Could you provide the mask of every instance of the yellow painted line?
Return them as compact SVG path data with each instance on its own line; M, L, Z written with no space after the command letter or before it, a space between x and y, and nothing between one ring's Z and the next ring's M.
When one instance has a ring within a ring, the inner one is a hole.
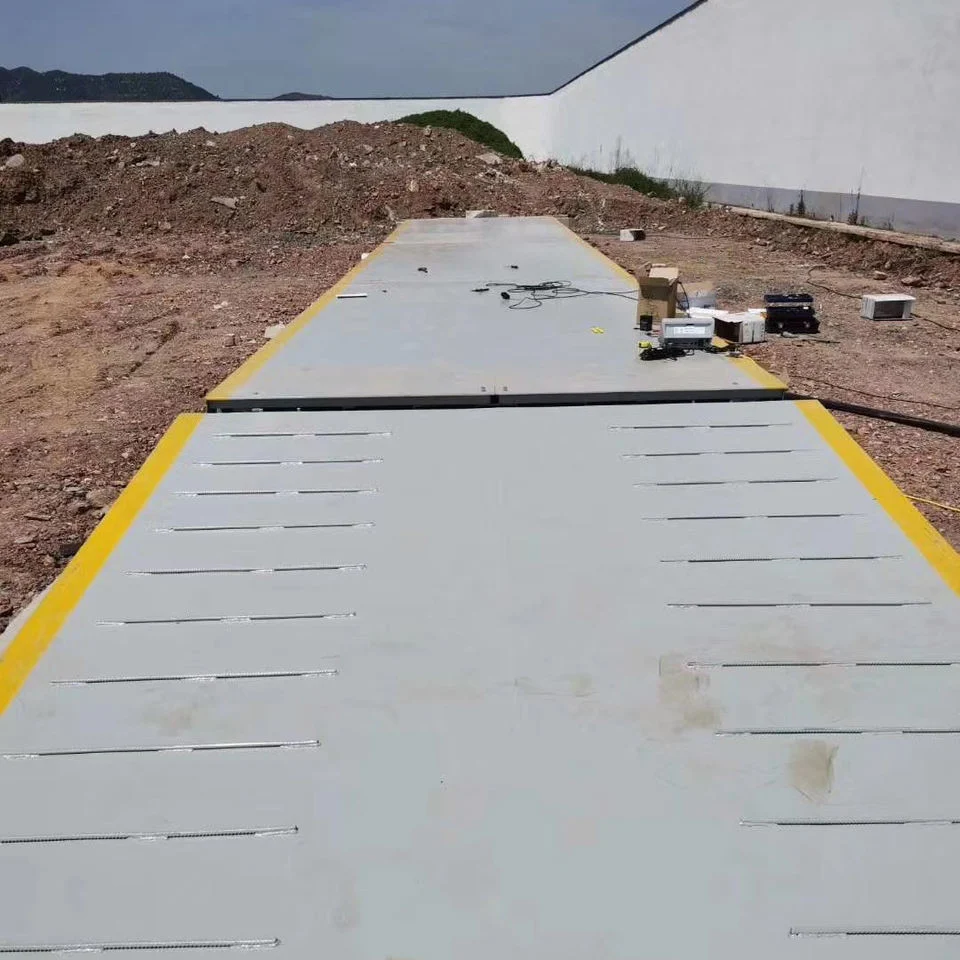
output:
M737 366L739 370L748 376L760 385L771 390L786 391L787 385L778 378L767 371L749 357L729 358L731 362ZM635 286L639 286L637 278L593 246L563 223L557 219L558 224L569 233L578 242L603 261L608 268L612 270ZM716 345L725 345L727 341L721 341L715 337Z
M317 300L292 321L274 338L258 350L231 374L206 395L206 401L213 403L225 401L234 397L239 387L246 383L276 353L343 292L372 261L379 257L408 225L410 221L404 221L398 225L392 233L362 261L356 265Z
M945 581L951 589L960 595L960 555L929 522L910 500L818 401L806 400L794 402L818 432L843 461Z
M0 659L0 714L7 709L140 511L153 493L173 462L181 452L202 418L201 414L185 414L177 418L103 519L48 591L38 606L25 622Z
M728 358L738 369L762 386L769 389L779 391L787 391L787 385L777 377L766 370L749 357L740 357L738 358Z
M608 257L561 221L554 217L555 222L570 234L577 242L588 250L596 257L603 261L606 267L614 272L627 281L633 286L638 288L639 286L637 278L624 268Z

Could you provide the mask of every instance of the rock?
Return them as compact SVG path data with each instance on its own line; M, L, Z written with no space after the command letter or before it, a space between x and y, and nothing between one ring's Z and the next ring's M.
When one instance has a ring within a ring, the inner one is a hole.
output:
M80 549L82 545L82 540L72 538L60 542L53 548L53 555L55 559L64 560L72 558Z
M884 280L888 279L888 275L885 271L879 270L875 270L873 273L873 278L876 280Z
M467 210L465 214L465 219L486 218L498 217L498 214L496 211L488 209L477 209L475 210Z
M29 533L14 539L14 545L21 546L32 544L36 542L37 538L36 532L31 532Z
M215 196L210 198L211 202L224 207L232 211L236 210L239 198L235 197Z
M158 223L158 229L160 232L167 233L172 231L173 227L172 222L165 220Z
M620 230L619 237L621 241L628 242L639 241L644 240L646 236L645 231L641 228L626 228Z
M109 507L114 501L116 497L116 491L110 488L104 487L96 487L88 491L85 498L90 507L101 508Z
M12 246L21 241L17 233L11 230L2 230L0 233L0 247Z
M414 193L419 192L420 187L418 181L415 179L411 179L408 184L407 188L409 192Z
M21 154L18 153L11 156L7 159L4 165L6 169L16 169L25 165L25 157Z
M423 128L423 135L429 138L432 137L432 127L429 125Z
M215 141L211 140L207 140L204 145L209 148L214 148L218 145Z
M364 143L361 146L362 151L366 154L371 154L374 152L374 148L372 145Z
M139 168L146 167L159 167L161 164L161 160L153 158L155 159L147 159L134 164L132 165Z
M168 342L179 333L181 328L179 322L175 319L171 319L164 323L159 334L160 343L163 344Z
M92 508L91 504L82 500L76 500L69 503L66 509L68 514L75 517L87 512Z
M47 522L52 519L52 515L36 512L29 512L24 514L25 519L41 522Z
M271 340L278 336L287 326L281 322L266 327L263 333L263 338L267 340Z
M922 277L915 275L910 275L905 277L901 278L901 285L908 287L917 287L925 285Z
M236 333L233 333L226 338L224 342L224 347L229 348L234 347L238 345L238 337Z
M476 156L476 159L488 165L498 165L502 164L503 160L499 154L492 152L487 152Z

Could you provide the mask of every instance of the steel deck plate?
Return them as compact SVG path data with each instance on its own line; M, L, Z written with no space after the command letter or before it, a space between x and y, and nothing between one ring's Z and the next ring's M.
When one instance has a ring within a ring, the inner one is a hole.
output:
M552 218L494 218L490 219L410 221L355 273L335 298L322 301L297 322L281 344L270 344L207 397L210 410L299 409L399 406L476 405L490 403L565 403L781 397L784 386L749 362L700 353L675 362L641 363L637 352L641 333L635 330L636 281ZM509 284L527 284L561 280L597 294L546 300L540 306L516 292L508 302L500 297Z
M595 958L942 958L956 956L960 870L960 599L794 403L750 403L238 414L205 416L0 720L0 952L133 948L150 955L174 948L189 958L256 948L281 958Z

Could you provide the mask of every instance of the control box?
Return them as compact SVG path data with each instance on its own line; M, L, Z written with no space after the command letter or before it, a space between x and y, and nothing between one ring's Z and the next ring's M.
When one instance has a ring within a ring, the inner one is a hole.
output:
M715 322L713 318L700 318L686 317L684 318L666 318L661 320L660 341L660 347L672 347L686 349L703 349L710 345L714 336Z

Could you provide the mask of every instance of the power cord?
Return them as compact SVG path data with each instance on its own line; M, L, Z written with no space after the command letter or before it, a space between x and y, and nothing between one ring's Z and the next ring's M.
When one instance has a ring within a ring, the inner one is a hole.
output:
M649 346L641 350L639 358L643 361L648 361L669 359L674 361L692 352L681 347L671 346Z
M509 302L508 308L514 310L540 309L544 302L590 296L609 296L620 297L637 303L640 295L621 291L589 290L574 286L570 281L557 280L527 284L517 283L487 282L483 288L476 288L475 292L483 292L494 288L501 289L501 298Z
M960 407L941 404L935 402L899 397L867 391L817 378L801 372L792 374L796 379L804 380L833 388L838 390L896 403L911 404L930 407L951 411L959 411Z
M955 513L960 514L960 508L922 497L914 496L907 494L907 498L912 501L922 503Z

